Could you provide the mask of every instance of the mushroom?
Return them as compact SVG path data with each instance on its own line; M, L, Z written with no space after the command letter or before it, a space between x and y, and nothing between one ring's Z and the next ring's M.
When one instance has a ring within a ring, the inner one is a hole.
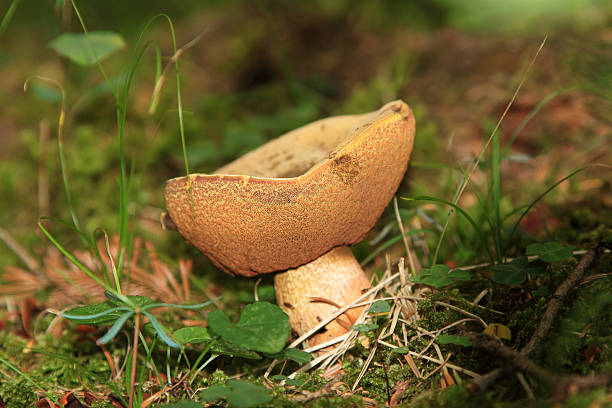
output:
M348 305L370 288L370 282L347 246L360 242L375 224L400 184L407 167L413 143L415 125L411 109L399 100L387 104L375 112L358 115L332 117L314 122L279 137L221 168L214 174L194 174L169 180L165 189L167 210L166 225L176 227L186 240L210 258L214 264L231 274L249 277L277 271L274 279L277 303L289 316L292 328L297 334L302 334L332 314L338 308ZM362 308L353 308L331 322L311 339L310 345L320 344L346 332L361 313Z

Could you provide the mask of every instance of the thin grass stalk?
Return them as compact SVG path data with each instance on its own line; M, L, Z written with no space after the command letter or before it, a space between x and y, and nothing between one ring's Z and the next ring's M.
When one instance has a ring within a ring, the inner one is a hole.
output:
M197 369L200 363L203 358L212 348L216 343L218 341L214 338L204 349L199 355L189 372L188 374L189 380L189 384L191 384L201 369ZM211 355L211 357L213 356L215 355Z
M95 281L100 285L110 292L113 292L113 288L104 282L86 267L75 257L64 248L50 233L42 224L39 220L38 227L42 230L45 235L60 252L76 266L88 276Z
M500 155L500 142L499 131L494 132L492 141L491 158L492 186L493 190L493 208L494 212L493 231L497 262L501 262L502 257L501 232L501 226L500 207L501 195L500 186L501 182L500 167L501 156Z
M146 353L146 363L150 363L153 371L157 377L159 384L163 384L163 379L152 357L152 354L157 344L157 337L152 340L151 347L147 346L144 336L142 335L142 331L139 331L139 335L140 341L144 348Z
M453 202L456 204L459 200L468 184L474 171L475 171L479 164L482 157L488 148L494 135L499 129L508 112L516 99L535 63L547 40L547 36L545 36L523 74L511 98L487 141L481 150L477 158L469 168L459 189ZM448 228L449 223L448 222L452 211L449 211L446 222L440 236L434 257L434 264L436 261L441 243Z
M13 0L7 10L4 16L0 22L0 37L2 37L2 35L6 29L12 18L20 2L20 0Z
M511 136L509 141L505 147L501 157L505 157L508 153L513 144L516 140L522 131L535 115L551 101L559 95L568 91L573 90L577 88L576 86L571 86L560 89L549 94L538 103L529 113L523 120L516 129Z
M509 241L511 241L521 221L524 217L535 205L538 202L550 192L563 182L567 180L591 166L586 166L575 170L565 177L561 179L548 188L533 201L528 205L526 209L522 212L519 218L514 225L512 231L510 235Z
M76 0L70 0L73 8L82 28L91 51L94 57L94 59L99 69L105 80L108 84L111 91L114 97L117 102L119 101L119 96L115 88L113 87L111 82L95 52L93 45L89 37L87 28L76 4Z
M71 0L72 5L88 42L90 50L98 67L109 87L115 99L117 107L117 118L119 137L120 176L119 181L120 210L119 221L119 240L118 273L122 274L125 249L127 240L128 226L128 214L127 210L128 202L128 197L126 189L127 180L126 171L124 147L124 136L126 117L127 95L129 91L129 85L123 89L122 95L119 95L117 91L114 87L96 54L90 39L87 28L78 8L75 0ZM119 294L121 290L119 286Z
M80 232L80 226L72 201L72 195L69 187L67 166L64 153L63 134L66 113L65 104L65 93L63 87L56 81L45 77L35 76L34 78L48 82L58 87L62 95L58 123L57 135L58 145L58 152L65 193L68 206L74 226ZM27 92L31 78L28 78L24 84L24 91Z
M443 239L448 228L450 221L451 214L456 210L452 205L447 214L447 216L435 249L431 264L432 265L436 264L439 253ZM461 193L465 187L469 182L469 171L477 160L478 159L474 158L467 167L462 173L462 179L460 184L456 191L452 201L453 204L457 204L461 195Z

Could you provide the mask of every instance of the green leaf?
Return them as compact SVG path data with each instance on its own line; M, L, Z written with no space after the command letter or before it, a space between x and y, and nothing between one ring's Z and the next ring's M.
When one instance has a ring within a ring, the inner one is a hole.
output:
M539 257L542 261L550 263L562 261L567 259L571 257L572 253L573 247L564 246L560 243L556 242L548 242L544 244L536 243L528 245L526 251L526 255L535 255Z
M294 386L299 387L303 385L308 380L304 379L292 379L288 378L285 383L288 386Z
M91 31L87 34L81 33L63 33L50 42L48 45L61 55L82 66L92 66L98 61L102 61L125 46L123 38L117 33L106 31Z
M243 408L255 407L266 403L270 401L271 397L265 388L240 380L229 380L227 386L219 385L214 385L200 392L200 398L207 402L212 402L221 399L226 399L230 407Z
M194 344L199 343L207 342L212 340L212 337L208 331L206 327L199 327L185 327L174 331L173 336L175 340L183 345L190 343Z
M237 324L235 325L230 322L225 314L221 310L216 310L210 313L208 317L208 324L211 331L226 340L232 343L249 349L266 353L273 354L280 352L283 348L290 333L289 317L279 307L266 302L256 302L245 307Z
M213 385L200 392L199 396L203 401L210 402L226 398L231 391L229 388L223 385Z
M215 354L222 355L228 355L234 357L244 358L251 359L261 359L261 355L244 347L239 346L231 343L223 339L219 338L213 346L210 351Z
M106 301L101 303L85 306L73 308L66 312L59 314L63 317L70 320L75 321L81 324L96 325L107 324L115 321L120 317L123 312L131 310L130 308L124 307L116 307L108 301Z
M134 315L134 311L128 311L119 317L107 332L104 336L96 341L97 344L106 344L114 338L118 333L128 319Z
M213 338L207 329L203 327L187 327L176 330L173 334L174 339L179 343L184 346L187 344L193 344L209 342L213 340ZM258 353L233 344L219 338L218 337L216 343L211 347L210 352L214 354L253 359L260 359L261 357Z
M243 408L255 407L266 403L270 401L271 397L265 388L240 380L230 380L227 382L232 392L226 397L230 407Z
M257 289L258 299L261 301L266 301L273 302L275 299L274 285L260 285ZM242 291L238 293L238 300L242 303L246 304L249 303L253 303L255 300L253 290L249 291Z
M526 279L527 274L539 276L545 269L547 265L542 262L538 261L529 262L526 257L519 257L508 263L495 265L493 267L492 280L497 283L509 286L516 285L523 283Z
M147 310L153 308L163 307L167 307L186 310L194 310L202 308L207 306L211 304L220 298L218 297L214 299L203 303L191 305L178 304L160 303L148 303L141 306L143 310Z
M355 330L361 333L366 332L372 331L378 328L380 326L377 324L369 323L366 323L362 324L357 324L350 327L351 330Z
M170 337L167 333L165 328L150 312L143 311L142 314L146 316L149 320L151 324L160 338L169 346L175 348L181 348L181 345L176 342L172 339Z
M410 348L406 346L401 346L403 347L398 347L393 349L392 351L396 353L402 354L406 354L410 352Z
M298 363L306 363L312 360L312 355L309 353L302 350L297 349L293 348L287 348L281 352L271 356L276 359L281 360L288 359Z
M495 265L493 268L492 280L496 283L509 286L521 284L526 280L526 274L525 269L526 263L526 258L518 258L508 263Z
M441 335L437 337L440 344L450 344L457 345L465 347L468 347L472 345L472 344L468 337L464 336L454 335Z
M149 297L137 295L130 295L125 297L134 307L139 308L145 308L148 306L152 305L156 302ZM124 306L133 307L123 299L108 291L105 291L105 295L108 299L109 303L116 306Z
M383 313L387 313L389 312L391 308L389 304L383 300L377 300L372 304L368 310L368 313L376 314Z
M456 281L470 281L470 272L459 269L451 270L449 266L442 264L438 264L428 268L424 268L420 270L418 276L412 279L416 283L421 283L438 288L444 287L453 283Z
M204 404L193 401L178 401L180 402L176 402L167 404L157 405L158 408L202 408Z

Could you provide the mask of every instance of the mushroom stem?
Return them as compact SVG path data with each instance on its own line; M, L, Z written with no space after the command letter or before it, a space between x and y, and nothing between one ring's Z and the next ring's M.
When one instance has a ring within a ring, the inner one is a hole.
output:
M335 312L339 308L346 306L366 292L371 286L370 282L357 261L348 247L338 247L311 262L294 269L290 269L284 272L276 274L274 279L277 302L280 306L289 316L292 329L299 335L303 334ZM321 331L311 337L308 346L313 346L335 338L347 332L361 314L363 307L350 309L325 326Z

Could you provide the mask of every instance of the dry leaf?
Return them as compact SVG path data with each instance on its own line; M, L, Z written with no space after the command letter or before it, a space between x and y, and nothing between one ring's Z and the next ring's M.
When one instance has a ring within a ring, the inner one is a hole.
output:
M507 326L497 323L493 323L488 325L486 329L484 329L483 333L488 335L494 337L501 339L511 340L511 330Z

